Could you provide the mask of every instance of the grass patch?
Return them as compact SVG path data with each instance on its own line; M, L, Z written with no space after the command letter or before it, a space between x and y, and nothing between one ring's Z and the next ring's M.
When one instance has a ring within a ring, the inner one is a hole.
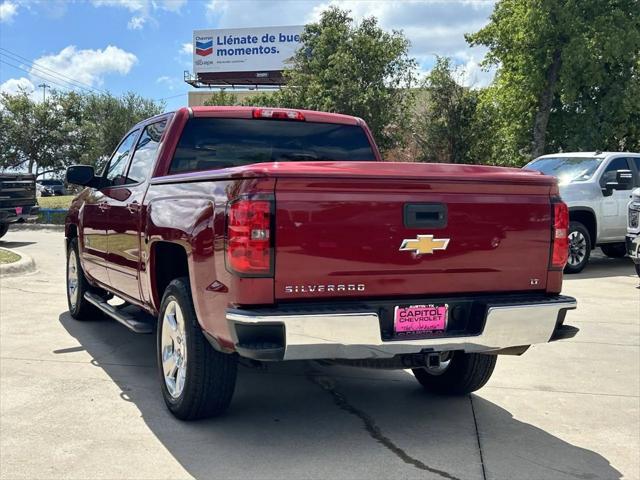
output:
M62 212L58 213L51 213L46 215L43 213L39 213L36 223L41 224L64 225L66 216L66 212Z
M21 259L20 255L17 254L13 252L0 248L0 264L6 264L13 263Z
M66 195L63 196L40 197L37 199L38 203L41 208L50 209L68 209L75 195Z

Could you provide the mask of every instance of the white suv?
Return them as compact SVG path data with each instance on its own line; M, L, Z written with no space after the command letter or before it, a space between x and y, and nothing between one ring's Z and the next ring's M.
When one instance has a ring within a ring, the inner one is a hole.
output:
M565 273L579 273L587 265L592 249L599 245L605 255L618 258L626 255L625 240L627 221L627 208L634 186L640 186L640 154L621 152L601 152L597 151L550 154L539 157L523 167L558 177L562 200L569 206L570 216L569 245L569 257Z
M636 188L632 193L632 198L628 206L628 215L627 238L627 252L634 262L637 274L640 276L640 188Z

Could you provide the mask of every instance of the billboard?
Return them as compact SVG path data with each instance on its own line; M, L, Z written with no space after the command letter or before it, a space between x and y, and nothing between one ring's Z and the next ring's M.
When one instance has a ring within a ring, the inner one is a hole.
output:
M283 27L267 27L232 29L204 30L195 30L193 34L193 71L196 75L205 74L226 74L240 72L270 72L281 71L289 67L292 63L292 59L297 49L301 47L300 36L305 26L285 26Z

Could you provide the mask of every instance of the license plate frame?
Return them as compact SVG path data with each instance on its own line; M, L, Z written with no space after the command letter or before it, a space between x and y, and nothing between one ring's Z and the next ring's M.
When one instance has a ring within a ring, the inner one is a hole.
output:
M423 305L413 305L395 306L393 315L394 333L397 335L431 335L444 333L447 327L449 314L449 304L425 304Z

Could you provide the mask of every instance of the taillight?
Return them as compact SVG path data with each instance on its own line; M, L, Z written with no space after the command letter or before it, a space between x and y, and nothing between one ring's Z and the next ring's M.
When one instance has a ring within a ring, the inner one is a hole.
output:
M264 119L292 120L302 121L306 120L304 116L301 112L293 110L274 109L258 108L254 108L252 114L253 118Z
M271 276L272 270L271 200L264 200L240 199L230 204L228 209L227 228L226 258L227 268L242 275L255 276Z
M568 260L569 246L568 234L569 226L569 217L567 205L560 200L556 200L552 203L553 209L552 250L550 267L553 269L563 269Z

